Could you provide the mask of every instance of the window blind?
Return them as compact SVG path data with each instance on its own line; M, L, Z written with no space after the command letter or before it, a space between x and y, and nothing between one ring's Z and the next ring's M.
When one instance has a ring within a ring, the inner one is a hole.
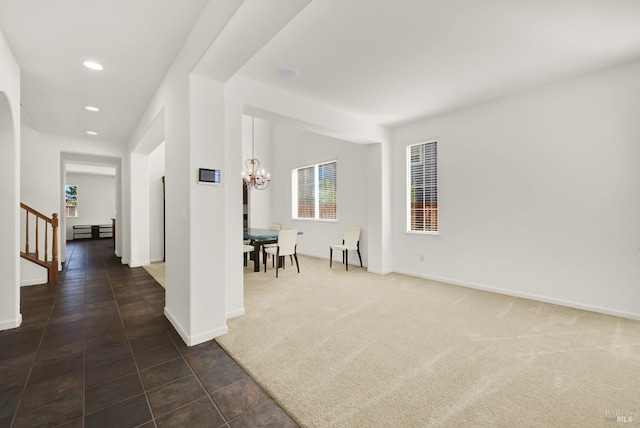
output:
M408 169L408 230L422 232L438 232L438 193L437 170L437 141L408 146Z
M318 175L319 179L318 184L319 214L319 218L324 219L336 219L336 169L337 163L334 162L327 163L318 165Z
M297 206L298 210L297 215L298 218L315 218L315 167L313 166L298 169L298 179Z
M294 180L292 192L293 198L292 204L293 208L293 217L304 219L322 219L335 220L337 217L337 180L337 161L333 161L292 170Z

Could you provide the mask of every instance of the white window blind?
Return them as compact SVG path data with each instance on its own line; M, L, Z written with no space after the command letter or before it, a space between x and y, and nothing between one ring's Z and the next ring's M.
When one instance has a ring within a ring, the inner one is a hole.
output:
M408 197L408 208L407 231L438 233L438 193L437 170L437 141L412 145L407 147Z
M324 219L333 220L337 218L337 208L336 204L337 196L336 188L337 166L337 160L296 169L292 170L292 182L293 186L292 193L292 217L302 219Z
M319 216L320 219L336 219L336 169L337 163L334 162L327 163L318 165L318 175L319 179L318 184Z
M315 218L315 211L316 199L315 184L316 180L315 167L313 166L298 169L297 180L298 185L297 200L297 218Z

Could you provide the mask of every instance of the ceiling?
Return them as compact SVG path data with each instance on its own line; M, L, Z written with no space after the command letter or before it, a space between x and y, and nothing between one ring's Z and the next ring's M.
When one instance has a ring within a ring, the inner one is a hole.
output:
M22 122L42 132L78 137L89 137L85 131L97 131L95 139L125 143L157 88L166 74L206 4L208 0L0 0L0 28L21 69L21 84ZM83 67L85 60L99 61L105 68L100 73ZM86 111L84 106L95 106L101 109L98 113Z
M384 125L393 126L490 100L561 79L640 59L640 0L394 0L315 0L245 65L241 73L251 78L337 107ZM274 71L281 67L293 67L299 71L300 78L288 81L279 79Z
M268 35L269 40L261 49L253 39L249 55L224 73L224 80L237 68L244 76L320 102L383 125L394 126L505 96L543 84L640 59L640 0L547 0L525 1L503 0L305 0L300 13L282 12L281 30ZM154 93L207 4L222 7L224 0L0 0L0 27L22 70L22 122L42 132L126 143ZM225 52L232 54L235 38L240 51L242 41L261 29L254 25L244 25L223 33ZM296 68L301 75L295 80L280 79L275 72L282 67ZM85 59L98 59L106 68L100 73L82 67ZM245 0L239 11L244 13L264 0ZM84 110L85 105L94 105L102 109L98 114ZM274 7L267 19L272 22L280 9ZM99 133L94 138L84 134L89 130Z

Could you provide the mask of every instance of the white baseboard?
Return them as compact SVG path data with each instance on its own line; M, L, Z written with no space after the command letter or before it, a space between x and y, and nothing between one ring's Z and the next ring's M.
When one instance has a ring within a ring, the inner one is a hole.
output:
M133 268L145 266L150 264L149 260L144 260L146 261L133 261L128 263L129 267Z
M189 346L194 346L207 341L211 340L228 332L228 328L226 324L224 326L205 332L192 336L189 335L171 313L165 305L164 314L174 327L185 343Z
M393 271L392 269L383 270L379 270L368 268L368 272L369 272L381 275L386 275L394 272Z
M174 327L185 343L186 344L188 345L189 340L189 336L184 330L180 324L171 313L167 307L165 305L164 310L164 314Z
M27 286L40 285L45 284L48 282L46 276L43 278L39 278L27 280L21 280L20 285L22 287Z
M465 287L475 289L516 297L573 308L598 313L636 320L640 320L640 313L636 313L612 309L571 301L533 294L521 292L474 283L413 272L400 270L395 270L395 272L407 275Z
M5 330L16 328L20 326L22 322L22 314L18 313L16 318L12 320L10 320L0 321L0 331Z
M299 255L302 255L322 259L327 260L329 263L329 259L328 255L321 255L312 253L302 252L298 252ZM355 266L360 267L360 262L357 256L357 253L354 253L355 257L350 257L349 264L351 266ZM335 255L337 253L334 253L334 257L333 264L337 263L342 264L341 258L336 260ZM363 267L366 268L369 266L363 261ZM391 273L391 271L388 272Z
M190 337L190 341L186 344L189 346L194 346L208 341L225 334L228 332L228 326L225 324L224 326L196 335Z
M163 259L161 258L157 258L159 259L150 259L150 263L164 262L163 261Z
M245 311L244 306L243 308L231 311L228 311L226 314L226 319L229 319L241 316L245 314Z

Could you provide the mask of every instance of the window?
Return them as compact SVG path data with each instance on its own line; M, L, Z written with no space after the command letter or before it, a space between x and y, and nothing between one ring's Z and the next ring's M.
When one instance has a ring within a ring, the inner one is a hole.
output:
M65 213L66 217L78 217L77 208L77 185L71 184L65 186Z
M437 141L412 145L407 147L407 155L408 201L407 230L416 232L433 233L438 233L438 210L437 177Z
M292 170L292 217L296 219L311 219L334 220L337 218L337 208L336 204L337 194L336 189L337 161L323 163L299 168Z

